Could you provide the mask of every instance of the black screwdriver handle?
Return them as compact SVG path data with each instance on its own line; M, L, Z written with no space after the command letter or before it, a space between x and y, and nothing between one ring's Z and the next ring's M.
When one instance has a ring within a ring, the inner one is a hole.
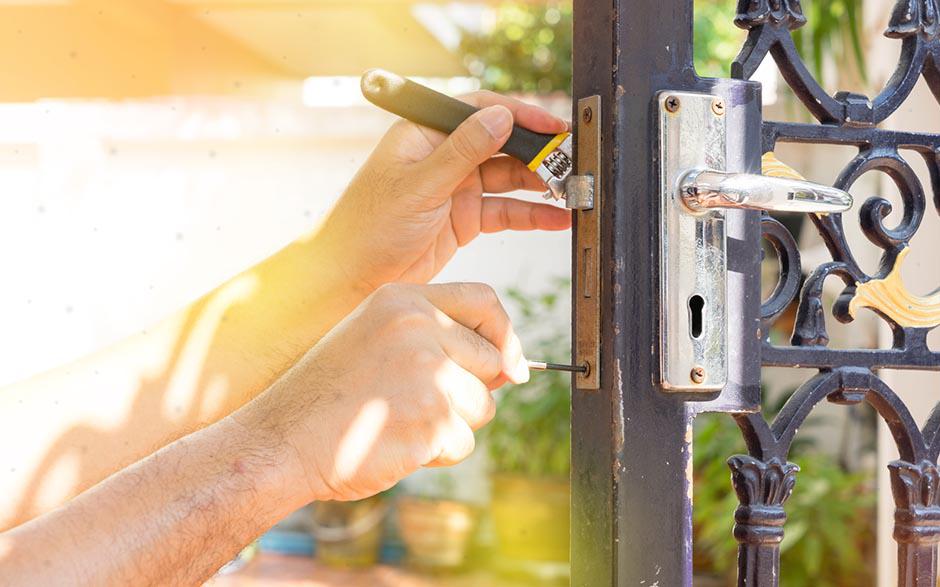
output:
M478 111L475 107L392 73L381 70L371 70L362 76L361 85L363 94L369 101L383 109L415 123L449 134L453 132L461 123ZM512 134L501 151L520 160L532 168L541 163L540 154L544 159L543 151L557 135L539 134L515 125Z

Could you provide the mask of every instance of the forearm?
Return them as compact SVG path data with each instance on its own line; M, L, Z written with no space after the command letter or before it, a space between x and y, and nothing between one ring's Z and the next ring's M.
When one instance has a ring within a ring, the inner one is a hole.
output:
M290 512L304 504L306 496L292 457L274 439L261 437L229 418L181 439L115 475L55 511L35 519L0 536L0 584L45 585L87 584L201 584L245 545Z
M0 529L12 527L55 507L118 470L187 433L227 415L266 388L365 296L347 285L328 247L314 239L299 241L205 296L176 316L98 354L29 381L0 390L0 411L3 415L0 443L8 448L0 465Z

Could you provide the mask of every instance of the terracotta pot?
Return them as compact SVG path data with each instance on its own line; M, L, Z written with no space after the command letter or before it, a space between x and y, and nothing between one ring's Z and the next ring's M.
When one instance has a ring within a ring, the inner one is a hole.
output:
M493 494L491 506L499 555L508 559L537 562L569 562L570 506L570 484L567 479L547 478L543 479L501 474L493 477Z
M382 497L376 496L368 499L354 502L321 502L313 505L312 514L312 530L316 543L316 557L326 565L345 568L360 568L375 565L378 561L385 517L389 506Z
M432 569L444 569L460 567L464 561L476 522L476 513L473 507L468 504L454 501L426 499L406 496L401 496L398 501L398 519L400 534L406 548L408 563L414 566Z

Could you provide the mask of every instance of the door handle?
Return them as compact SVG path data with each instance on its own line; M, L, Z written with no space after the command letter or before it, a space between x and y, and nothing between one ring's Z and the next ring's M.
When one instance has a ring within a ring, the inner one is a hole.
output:
M679 192L683 204L694 212L705 212L716 209L745 209L775 212L791 212L821 214L838 213L848 211L853 205L853 197L843 190L803 180L742 173L731 173L709 169L695 169L684 176L679 185Z
M667 91L658 94L659 124L659 158L661 217L659 230L660 332L661 387L664 392L690 394L701 401L715 399L728 384L732 347L729 341L731 307L741 308L742 275L729 275L728 236L740 237L740 229L743 216L735 210L832 214L847 211L854 202L846 191L806 181L767 153L768 175L730 172L729 153L742 148L745 118L727 106L722 95Z

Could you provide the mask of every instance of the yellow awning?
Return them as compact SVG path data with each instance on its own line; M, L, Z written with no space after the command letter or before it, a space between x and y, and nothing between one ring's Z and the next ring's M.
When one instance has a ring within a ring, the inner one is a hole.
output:
M114 99L176 94L209 94L262 91L280 81L298 80L311 76L357 75L370 67L381 67L409 75L448 77L467 73L457 57L440 44L410 13L411 1L399 0L19 0L10 4L0 0L0 101L29 101L45 97Z

